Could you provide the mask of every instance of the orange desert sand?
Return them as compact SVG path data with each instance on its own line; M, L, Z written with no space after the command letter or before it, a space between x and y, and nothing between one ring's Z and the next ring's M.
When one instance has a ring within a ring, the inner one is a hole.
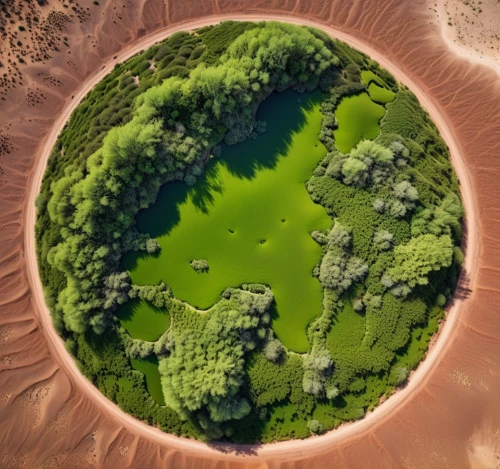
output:
M479 51L471 56L460 53L465 44L455 44L434 9L453 7L417 0L306 0L302 1L272 0L100 0L98 7L90 1L51 0L28 3L21 0L4 1L12 15L8 20L1 10L0 91L0 468L311 468L498 469L500 463L500 207L500 79L494 69L497 49L486 58ZM415 92L449 144L467 212L466 259L459 289L439 335L426 358L405 387L362 420L317 437L265 446L208 446L200 442L167 435L124 414L81 375L52 328L37 272L33 229L35 217L34 202L52 143L80 98L118 62L177 30L192 29L224 19L276 19L314 25L369 54ZM19 31L19 14L25 22L36 15L44 26L35 32ZM16 53L28 64L19 63Z

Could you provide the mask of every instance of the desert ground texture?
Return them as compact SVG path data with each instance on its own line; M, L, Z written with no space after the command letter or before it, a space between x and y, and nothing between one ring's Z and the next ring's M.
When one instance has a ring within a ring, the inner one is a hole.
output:
M474 50L473 34L481 34L476 19L467 34L440 12L461 6L461 2L442 3L400 0L341 1L151 0L82 1L56 0L33 2L8 0L0 17L0 202L0 468L93 468L140 467L191 468L451 468L496 469L500 463L500 320L497 312L500 301L500 219L496 202L500 197L500 163L500 81L495 65L499 53L496 46L486 54ZM86 92L119 62L176 31L195 28L225 19L264 19L268 18L313 25L365 52L412 89L437 124L450 149L461 187L467 213L466 260L460 286L442 329L426 360L412 376L408 385L362 420L319 437L267 446L223 447L169 436L126 415L83 378L53 330L38 279L34 245L34 202L50 149L71 111ZM493 18L498 5L484 0L481 15ZM453 39L465 34L467 42L457 44Z

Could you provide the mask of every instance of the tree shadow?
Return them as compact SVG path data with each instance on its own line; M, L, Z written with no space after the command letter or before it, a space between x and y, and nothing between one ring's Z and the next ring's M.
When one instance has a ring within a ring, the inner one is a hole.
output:
M262 444L238 444L222 442L216 442L208 442L207 445L214 450L224 454L232 454L242 456L255 456L258 454L258 450L262 447Z
M157 251L155 254L150 254L145 251L129 251L124 253L121 260L121 267L125 270L129 271L133 271L137 267L139 260L147 259L152 258L157 258L161 256L161 251Z
M279 93L275 92L260 105L255 119L267 122L266 132L260 135L255 140L250 138L244 142L233 146L223 145L220 161L232 175L240 178L251 179L255 178L258 172L263 169L274 169L281 158L286 155L291 145L293 136L300 132L306 124L307 115L322 99L322 95L319 91L305 94L300 94L291 90Z
M462 268L458 282L458 283L455 289L453 298L452 302L455 300L465 300L471 295L472 291L469 287L470 283L470 275Z
M169 311L165 308L159 308L148 301L141 299L137 298L128 301L121 305L119 305L115 312L115 316L122 321L128 321L132 320L137 311L145 304L149 308L157 314L169 314Z
M322 100L322 93L318 91L312 93L300 94L291 90L278 93L274 93L259 106L257 113L257 120L266 120L268 129L255 140L250 138L243 142L232 146L222 144L222 155L208 163L203 174L191 188L182 182L169 182L162 187L154 204L146 209L141 210L136 217L138 231L149 233L153 238L169 234L180 221L179 206L189 199L201 213L208 213L213 205L216 194L224 193L224 187L220 177L220 172L223 167L233 175L239 178L252 180L261 169L274 169L281 158L287 154L294 135L300 132L306 124L307 113ZM148 255L140 252L135 257L131 256L125 263L129 269L135 266L137 259Z

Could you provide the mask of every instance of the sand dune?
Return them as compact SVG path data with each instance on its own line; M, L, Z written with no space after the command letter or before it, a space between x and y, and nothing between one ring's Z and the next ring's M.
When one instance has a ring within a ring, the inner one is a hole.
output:
M500 225L496 205L500 195L498 154L500 147L500 89L495 72L457 57L441 39L440 30L430 23L426 3L382 0L360 1L262 1L224 0L184 2L143 1L102 1L85 22L75 22L67 27L71 54L63 50L46 63L51 67L36 64L23 66L23 84L9 90L0 103L0 399L0 468L26 467L152 467L359 468L488 467L498 458L500 415L497 394L500 388L500 320L496 311L500 293ZM40 181L47 152L70 111L94 81L98 81L117 60L121 60L177 29L187 29L228 17L239 18L248 15L287 15L289 20L313 22L371 55L411 87L438 124L452 151L468 212L468 229L466 271L459 294L441 334L426 361L412 377L409 385L363 420L320 437L257 448L210 447L194 441L172 437L147 426L122 413L81 376L51 328L36 274L32 228L34 220L33 199ZM35 103L28 91L36 87L46 97Z

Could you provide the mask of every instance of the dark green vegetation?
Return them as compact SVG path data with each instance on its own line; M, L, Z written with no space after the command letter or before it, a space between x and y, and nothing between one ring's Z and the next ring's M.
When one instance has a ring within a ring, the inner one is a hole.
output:
M60 136L49 161L40 196L36 231L40 272L55 325L85 375L126 412L174 434L248 442L301 438L361 417L407 378L422 358L455 287L462 258L460 249L462 208L446 145L413 94L367 57L313 29L275 23L226 23L190 34L181 32L116 67L78 106ZM317 302L318 311L305 306L290 316L281 306L298 292L306 297L315 290L308 305ZM263 265L274 251L282 253L263 274L251 262L261 251ZM139 279L140 267L159 262L169 264L161 272L146 268ZM294 287L280 286L279 279L300 279ZM351 104L367 120L353 122ZM294 112L303 118L299 126L290 121ZM184 250L183 237L194 247L192 253ZM298 172L298 178L286 169L288 160ZM243 216L234 207L237 191ZM248 255L242 247L248 240L253 251ZM266 192L267 177L277 190ZM238 251L231 251L230 240L239 243ZM224 243L217 238L217 227L223 231ZM211 285L204 293L194 285ZM282 138L282 150L271 143Z

